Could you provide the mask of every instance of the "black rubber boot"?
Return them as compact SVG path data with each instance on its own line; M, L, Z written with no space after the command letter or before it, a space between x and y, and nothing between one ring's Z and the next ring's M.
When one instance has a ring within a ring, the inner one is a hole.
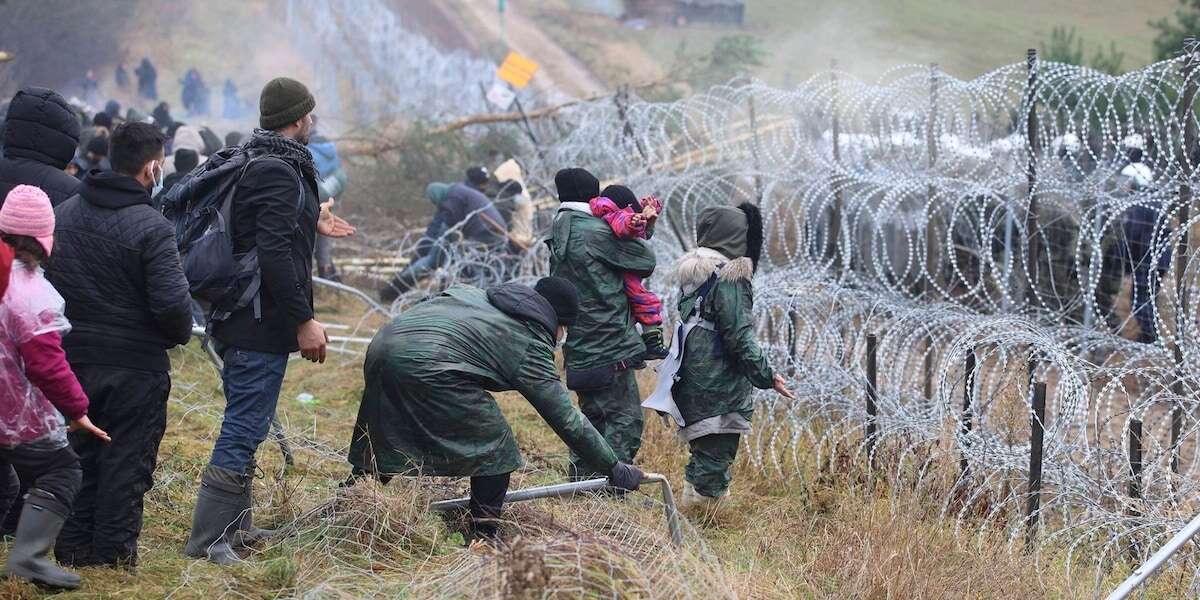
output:
M263 529L253 525L253 495L252 491L258 465L251 463L245 472L244 499L244 504L247 508L243 511L234 540L234 547L247 548L261 542L267 542L279 535L279 530Z
M644 359L649 360L658 360L665 359L669 354L669 349L664 346L664 338L661 327L646 327L642 334L642 339L646 347L646 351L644 355Z
M15 540L9 555L5 571L6 576L23 578L39 585L61 589L78 589L81 581L80 576L62 569L49 559L49 554L69 512L66 506L52 494L36 488L31 488L26 496L15 534Z
M249 508L244 474L209 464L204 472L193 517L193 523L190 537L185 548L185 555L195 558L204 558L221 565L233 564L240 560L231 543L244 514Z

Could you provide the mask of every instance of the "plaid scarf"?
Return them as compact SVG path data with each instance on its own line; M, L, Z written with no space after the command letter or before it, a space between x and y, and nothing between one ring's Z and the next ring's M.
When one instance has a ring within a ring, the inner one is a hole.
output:
M245 149L259 152L286 160L297 164L304 175L314 180L318 179L317 171L311 153L307 147L295 140L285 137L274 131L265 130L256 128L251 137L244 145Z

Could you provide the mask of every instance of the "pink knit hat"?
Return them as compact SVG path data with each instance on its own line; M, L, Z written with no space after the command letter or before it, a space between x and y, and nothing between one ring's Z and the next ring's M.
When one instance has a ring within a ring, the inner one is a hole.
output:
M42 245L48 256L52 252L55 224L55 216L48 196L40 188L29 185L18 185L9 192L2 207L0 207L0 232L9 234L33 237Z

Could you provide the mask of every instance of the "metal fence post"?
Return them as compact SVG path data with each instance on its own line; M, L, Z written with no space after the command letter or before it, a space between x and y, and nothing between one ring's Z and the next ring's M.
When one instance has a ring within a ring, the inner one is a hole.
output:
M831 192L833 196L831 210L831 223L829 232L831 247L827 252L827 258L833 258L834 266L840 271L838 275L839 280L846 275L846 261L844 255L846 249L842 247L842 193L840 187L841 178L839 173L841 164L840 155L840 97L838 79L836 72L837 64L835 59L831 64L831 78L834 88L832 106L832 120L831 124L832 138L832 153L834 164L833 174L830 179Z
M1040 241L1038 235L1037 165L1040 148L1038 129L1037 99L1039 79L1038 75L1039 65L1037 49L1028 49L1026 59L1028 75L1024 109L1027 120L1026 138L1027 144L1027 165L1028 207L1026 216L1027 262L1026 270L1028 289L1027 300L1032 308L1037 305L1037 288L1036 283L1040 257Z
M973 411L972 400L974 391L976 364L976 354L974 348L967 354L965 367L962 421L960 427L960 435L965 445L967 436L973 430ZM960 452L960 479L965 479L970 469L965 447Z
M797 323L798 316L795 310L789 309L788 314L788 327L789 365L789 376L795 376L796 372L796 363L798 328Z
M875 450L877 427L877 349L878 343L876 334L868 334L866 340L866 369L867 381L866 408L867 416L865 428L866 439L865 444L868 455L868 467L873 472L875 468Z
M1142 472L1143 468L1143 422L1139 419L1131 419L1128 428L1128 446L1130 473L1130 480L1128 486L1128 494L1131 500L1131 506L1129 510L1129 516L1136 518L1141 515L1136 503L1141 497ZM1137 542L1133 539L1131 534L1129 551L1131 558L1135 563L1140 552Z
M1031 419L1031 445L1027 495L1026 518L1026 551L1031 550L1035 544L1040 517L1044 440L1044 428L1046 393L1046 384L1042 382L1036 382L1033 388Z

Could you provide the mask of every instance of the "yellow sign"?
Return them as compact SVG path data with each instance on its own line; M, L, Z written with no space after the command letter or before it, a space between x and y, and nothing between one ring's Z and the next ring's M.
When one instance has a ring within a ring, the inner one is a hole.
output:
M510 52L497 71L497 76L515 87L519 89L525 88L539 67L537 63L515 52Z

